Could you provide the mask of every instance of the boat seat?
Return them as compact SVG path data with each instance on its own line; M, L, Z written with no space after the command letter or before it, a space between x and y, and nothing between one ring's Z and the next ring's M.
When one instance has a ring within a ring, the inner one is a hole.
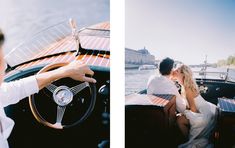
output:
M171 130L175 123L175 97L171 95L161 95L161 97L154 96L150 96L153 103L152 105L134 104L126 104L125 109L125 140L126 148L130 148L135 147L135 148L142 147L147 147L149 148L154 147L158 147L159 145L163 145L167 146L169 144L173 144L168 142L171 136L170 132L174 132ZM130 97L132 98L132 97L136 99L137 98L135 97L148 99L149 95L141 95L137 94ZM159 104L163 101L164 97L167 102L165 105L161 104ZM170 100L167 100L167 96L168 98Z
M220 147L222 146L225 147L232 147L235 143L234 138L235 140L235 99L229 98L218 98L218 105L217 105L219 108L218 121L217 128L219 135L217 144L219 148Z

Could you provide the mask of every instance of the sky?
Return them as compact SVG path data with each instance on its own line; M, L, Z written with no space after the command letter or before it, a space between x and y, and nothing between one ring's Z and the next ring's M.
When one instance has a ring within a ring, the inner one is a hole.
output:
M133 49L140 49L145 46L150 52L151 54L155 55L156 59L161 59L165 57L170 57L176 60L182 61L186 64L199 64L204 62L206 54L209 63L214 63L221 59L225 59L231 55L235 55L235 1L231 0L176 0L125 0L125 47Z

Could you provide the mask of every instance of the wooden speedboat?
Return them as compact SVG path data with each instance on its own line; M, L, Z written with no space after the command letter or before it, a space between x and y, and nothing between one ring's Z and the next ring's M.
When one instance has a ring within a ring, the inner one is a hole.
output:
M8 140L11 148L30 148L55 147L59 148L78 147L109 147L109 105L110 59L110 49L109 45L110 35L110 27L109 22L105 22L97 24L77 30L75 22L72 20L59 23L40 32L30 39L19 45L8 54L5 58L8 64L7 73L5 79L7 82L15 80L60 67L74 60L78 60L89 65L95 73L93 77L97 80L97 84L92 84L75 81L69 78L65 78L54 82L42 90L37 94L31 96L14 105L9 106L5 108L7 115L11 117L15 122L15 126L11 135ZM68 89L73 92L73 99L66 105L66 109L61 107L53 98L55 88Z
M137 93L126 96L125 117L125 140L127 148L138 147L146 147L150 148L163 147L177 147L178 145L187 141L181 134L176 124L175 105L175 97L169 94L164 94L146 95L146 89ZM213 79L208 76L196 79L198 85L200 89L201 95L208 101L213 103L218 106L217 124L214 130L212 135L211 140L215 147L225 147L229 148L235 146L235 90L235 82L230 80L228 76L222 78ZM130 103L132 99L139 100L135 103Z

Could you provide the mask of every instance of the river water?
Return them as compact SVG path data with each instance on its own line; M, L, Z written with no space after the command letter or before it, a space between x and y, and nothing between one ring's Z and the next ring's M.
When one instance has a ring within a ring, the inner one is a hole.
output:
M125 72L125 94L127 95L133 93L138 92L146 88L147 82L148 82L148 78L152 75L159 75L158 69L152 70L146 70L130 69L126 69ZM207 71L210 72L219 72L216 74L210 74L211 77L209 78L217 78L220 76L219 73L220 72L226 72L227 70L227 68L207 68ZM233 81L235 81L235 69L230 69L229 72L229 78ZM201 69L199 68L194 68L191 70L195 71L199 71ZM199 74L195 73L194 76L198 78L200 78ZM210 77L208 76L207 76L208 78Z
M4 48L5 53L7 53L14 47L18 44L27 39L32 37L36 33L45 28L70 18L74 18L77 22L78 28L80 28L102 22L111 20L108 18L110 17L109 0L0 0L0 27L6 35L7 39Z

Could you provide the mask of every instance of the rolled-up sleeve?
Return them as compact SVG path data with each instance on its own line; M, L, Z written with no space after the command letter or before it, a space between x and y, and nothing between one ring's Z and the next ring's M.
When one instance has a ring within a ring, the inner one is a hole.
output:
M4 107L10 105L10 104L14 104L18 102L22 99L33 94L38 93L39 89L36 77L35 76L32 76L25 78L15 81L14 81L7 83L3 83L0 88L0 101L1 103Z

